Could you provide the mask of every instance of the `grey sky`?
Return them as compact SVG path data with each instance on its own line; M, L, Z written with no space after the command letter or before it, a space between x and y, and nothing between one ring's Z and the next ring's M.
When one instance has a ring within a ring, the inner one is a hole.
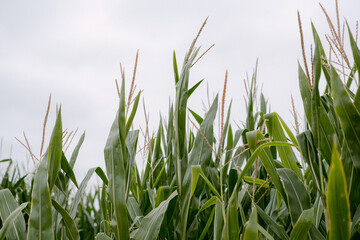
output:
M174 87L172 68L172 50L176 51L180 63L191 42L205 18L210 17L198 43L204 50L212 44L217 44L192 70L191 84L205 77L205 81L189 102L189 106L202 114L201 99L206 99L206 81L212 94L222 88L225 70L229 69L228 101L234 99L232 115L237 122L245 119L243 96L245 92L243 82L247 72L251 74L257 58L259 58L258 82L270 104L273 111L279 112L290 123L290 94L293 94L301 115L302 109L297 80L297 60L301 57L296 10L301 12L307 47L311 43L310 18L314 22L321 36L328 31L325 19L317 1L288 1L284 0L264 1L73 1L0 1L0 108L2 115L0 119L0 134L3 138L2 158L8 157L11 145L14 159L23 162L26 157L24 149L14 140L15 136L22 139L22 131L26 132L34 152L38 155L42 131L42 125L49 93L52 93L53 99L46 137L48 141L54 123L55 103L62 103L63 127L71 130L80 129L74 141L78 139L81 132L86 130L86 138L74 170L81 179L89 167L104 166L103 149L111 124L115 116L118 102L114 79L120 77L119 62L124 66L129 85L137 48L140 52L136 85L143 90L147 109L150 113L150 122L152 129L156 129L159 113L166 115L170 95L173 101ZM340 1L341 17L345 16L353 28L358 17L359 0ZM334 1L322 1L330 14L334 16ZM140 110L136 120L137 125L143 122L143 114Z

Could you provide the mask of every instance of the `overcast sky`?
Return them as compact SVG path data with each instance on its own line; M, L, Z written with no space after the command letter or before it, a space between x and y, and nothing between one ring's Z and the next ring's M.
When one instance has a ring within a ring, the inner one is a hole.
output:
M77 142L81 132L86 131L86 138L75 167L76 174L81 179L89 167L104 166L103 150L111 124L114 119L118 105L118 99L114 79L120 79L120 62L124 65L129 88L136 52L139 48L139 58L136 82L138 89L142 89L147 109L150 114L150 125L152 130L156 129L160 113L166 115L170 98L174 100L174 84L172 68L172 51L176 50L179 64L205 18L210 18L197 44L204 50L215 43L215 47L192 69L190 85L205 77L204 82L189 100L189 107L203 114L201 100L206 98L206 83L211 94L222 89L226 68L229 72L227 99L233 99L232 119L238 123L245 120L245 109L243 97L245 93L243 81L247 73L251 74L258 58L258 84L271 105L272 110L280 113L291 126L290 94L293 94L299 113L303 113L297 78L297 62L301 56L296 10L301 12L307 47L311 42L310 19L314 22L322 38L324 33L328 33L326 21L317 1L304 0L292 1L285 0L233 1L91 1L12 1L0 1L0 136L3 140L1 158L12 156L16 161L25 162L26 150L15 141L14 136L23 139L21 132L25 131L35 154L39 155L43 121L49 94L53 96L46 137L48 142L54 122L56 102L62 105L63 127L72 130L80 128L73 145ZM359 18L360 0L340 1L341 18L346 17L352 27ZM331 16L335 16L334 1L322 1ZM144 116L141 108L136 118L135 127L143 122Z

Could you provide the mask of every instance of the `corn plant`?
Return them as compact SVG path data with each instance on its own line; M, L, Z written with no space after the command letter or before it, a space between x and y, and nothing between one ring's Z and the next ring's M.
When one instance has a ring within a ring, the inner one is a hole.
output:
M154 135L146 132L145 164L142 172L136 162L140 130L134 129L133 121L138 109L141 92L135 95L134 76L129 95L125 95L125 72L121 73L121 87L119 91L119 107L109 133L104 152L106 172L99 168L91 168L79 185L72 169L85 136L81 137L68 161L63 149L63 135L60 108L47 150L39 162L29 187L15 168L11 174L8 168L1 182L0 197L0 239L227 239L358 239L360 235L360 192L357 184L360 179L360 127L356 124L360 119L359 89L360 65L360 52L353 34L347 26L352 58L347 56L339 22L337 31L324 9L332 35L326 35L336 61L325 54L324 46L313 24L314 51L311 56L311 64L307 64L304 48L300 14L299 22L304 60L303 66L299 65L299 85L305 113L305 128L301 133L294 109L296 133L291 130L279 114L270 111L266 99L262 94L257 98L256 67L251 79L246 84L247 91L246 102L247 110L245 122L240 126L231 122L232 104L225 104L228 75L226 71L222 96L216 95L205 114L201 115L187 108L192 94L201 85L202 80L191 85L190 71L202 56L199 48L194 47L206 20L185 56L180 69L175 52L173 56L174 84L176 91L175 98L169 109L167 121L162 118ZM95 172L101 180L101 186L85 192L88 181ZM320 81L324 81L325 91L320 95ZM0 164L12 164L11 159L4 159ZM220 126L219 137L215 133L215 124Z

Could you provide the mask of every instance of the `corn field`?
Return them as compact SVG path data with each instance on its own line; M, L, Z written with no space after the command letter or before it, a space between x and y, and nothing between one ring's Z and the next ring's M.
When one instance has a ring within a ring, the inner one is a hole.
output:
M135 94L132 81L130 93L125 93L126 74L122 73L119 94L119 106L104 148L105 170L100 167L89 169L83 180L78 180L72 171L86 134L81 135L70 156L64 155L61 107L59 108L50 140L36 167L36 171L30 181L26 181L27 174L20 174L19 167L10 159L0 160L0 167L6 171L0 180L0 239L99 239L138 239L142 240L163 239L222 239L360 239L360 127L360 53L357 43L357 32L351 30L347 22L335 24L323 9L331 31L321 40L315 26L311 25L313 36L313 50L310 57L305 56L301 21L298 13L303 59L298 66L298 80L305 116L304 128L300 130L297 114L294 108L294 130L275 112L269 112L269 104L262 93L257 100L256 70L247 85L245 122L242 126L231 125L231 103L225 107L227 79L226 73L223 92L216 96L204 117L188 108L187 103L202 81L190 85L190 73L194 64L203 56L196 44L196 36L180 67L174 51L173 55L173 67L176 95L167 115L167 121L160 120L156 132L148 135L146 147L145 165L141 167L135 161L139 152L139 130L135 128L133 121L138 109L142 91ZM87 191L89 180L94 174L102 183L93 191ZM220 126L220 136L215 138L215 123ZM323 85L325 90L319 93Z

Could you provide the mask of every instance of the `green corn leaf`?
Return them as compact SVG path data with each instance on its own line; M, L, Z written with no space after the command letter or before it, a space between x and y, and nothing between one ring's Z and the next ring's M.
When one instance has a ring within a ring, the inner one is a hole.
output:
M97 240L111 240L111 238L104 233L98 233L95 238Z
M321 164L323 163L318 161L318 153L315 146L311 133L312 132L308 130L302 133L301 133L297 136L300 149L301 149L301 153L303 158L310 168L312 176L313 181L314 181L316 186L319 191L321 190L321 182L322 180L319 166L319 162ZM327 179L327 175L325 175L326 180Z
M175 132L175 136L176 160L176 176L179 195L182 196L182 186L183 188L182 180L184 177L187 169L188 161L187 143L186 136L186 132L187 104L188 98L186 92L188 89L190 70L193 62L198 52L198 50L191 55L187 62L185 62L178 82L177 81L176 88L175 113L174 112Z
M321 62L324 62L322 63L321 64L321 68L324 74L328 85L326 87L331 89L330 75L326 64L328 64L327 58L324 50L319 36L313 23L311 23L314 41L317 45L318 49L318 51L320 51L321 58ZM318 59L317 62L317 71L320 71L318 64Z
M84 193L87 186L88 182L93 174L96 168L93 168L89 169L82 182L81 182L79 187L72 202L70 206L69 213L72 218L75 218L78 206Z
M311 111L312 119L311 126L316 146L320 146L321 142L320 129L320 115L321 107L319 89L319 84L321 73L321 56L319 48L319 40L315 38L315 49L313 61L313 84L311 94Z
M105 173L104 172L101 167L97 167L95 170L96 173L101 179L105 185L108 185L108 180Z
M218 198L216 204L214 208L215 208L214 226L214 240L220 240L222 235L223 227L224 223L224 219L222 213L222 205L219 199Z
M169 160L169 158L167 158L162 167L155 181L154 186L155 187L157 187L161 179L164 183L166 181L165 170L166 167Z
M276 188L281 194L285 199L287 197L286 196L282 185L280 179L279 175L276 169L272 155L270 151L270 148L265 148L265 145L270 143L268 143L264 142L265 137L262 134L259 130L253 130L255 131L248 132L246 133L246 137L249 144L250 149L252 153L252 155L250 159L248 159L247 163L244 168L242 172L242 173L248 171L250 168L252 164L251 162L255 161L256 157L259 157L264 167L271 178L271 180L274 184ZM263 142L258 143L258 141L263 141ZM275 145L275 142L271 142L274 143Z
M23 209L27 206L28 203L23 203L9 214L5 220L2 224L3 225L1 229L0 230L0 240L6 239L4 238L10 239L25 239L25 235L24 235L23 231L19 232L19 227L15 225L18 220L19 215L22 219L23 218L21 213ZM15 232L11 232L14 234L10 234L9 230Z
M188 90L186 92L188 99L191 95L203 81L205 79L203 79L198 82L192 87Z
M181 205L180 222L181 222L177 227L177 231L182 238L186 238L186 234L188 215L190 203L191 198L195 191L199 175L201 176L212 191L215 191L216 196L220 196L213 185L206 176L209 176L208 172L204 173L202 169L202 165L207 170L211 160L212 152L211 148L213 140L213 124L216 114L218 103L218 97L216 97L211 106L207 114L200 127L200 132L197 133L192 151L191 151L188 165L184 176L182 185L183 193Z
M252 210L250 217L245 227L245 230L243 239L246 240L257 240L258 238L258 229L257 212L256 207L253 207Z
M333 149L332 157L332 161L330 167L326 198L327 206L329 217L329 239L350 239L350 209L347 191L346 181L343 168L336 146ZM333 85L333 90L337 86Z
M39 165L36 173L34 177L34 182L32 192L31 209L29 219L28 233L27 238L28 240L39 239L54 239L53 227L52 208L49 185L48 186L48 181L43 180L48 179L48 175L46 167L47 160L45 155Z
M246 173L250 170L257 157L261 154L264 148L271 146L291 146L295 147L296 146L291 143L285 142L277 142L273 141L275 142L269 142L261 144L260 146L256 148L256 149L252 154L250 158L248 159L246 164L238 177L236 184L234 188L237 191L233 191L232 195L233 194L236 194L241 185L241 182ZM282 185L278 188L278 186L274 183L274 179L275 177L276 179L276 175L274 175L274 178L272 176L272 180L277 190L282 189L283 189ZM285 200L286 196L284 191L284 189L282 194ZM262 162L264 166L264 162L262 160ZM269 173L268 169L267 172Z
M305 240L311 227L314 214L314 210L313 208L309 208L311 209L304 210L298 219L291 233L290 238L292 240Z
M349 26L347 22L346 22L348 29L350 41L350 43L352 51L355 64L356 67L359 75L360 77L360 52L357 46L357 44L354 38Z
M266 181L262 179L256 178L255 181L255 185L259 187L262 186L264 188L268 188L269 186L269 182L265 183ZM246 183L253 184L254 180L254 178L252 177L248 177L246 176L243 178Z
M360 169L355 167L351 156L349 147L348 146L346 141L344 141L341 148L341 158L345 174L346 181L348 188L348 193L349 201L351 202L350 209L351 215L353 216L355 212L357 207L360 203L360 193L359 189L358 184L360 181Z
M199 238L199 240L206 239L204 238L208 235L210 227L211 227L211 224L214 218L215 208L216 207L214 207L211 212L207 222Z
M240 227L239 229L238 214L237 208L238 200L237 194L235 194L230 197L228 204L226 212L226 220L224 228L227 240L236 239L239 237Z
M351 226L351 237L353 237L356 233L356 232L360 233L360 205L358 205L357 209L353 217L353 220Z
M290 169L285 168L277 170L280 176L283 183L287 198L287 206L289 210L292 223L295 225L299 217L303 211L309 209L311 206L310 198L308 193L303 183L296 174L295 172Z
M326 160L329 164L331 159L331 153L333 137L335 133L334 127L333 127L325 110L322 104L317 107L313 106L314 110L316 110L318 114L319 119L317 119L318 123L318 130L321 137L320 146L321 147L317 146L318 141L314 136L314 141L316 145L320 150L321 154ZM314 131L315 127L314 122L312 115L312 105L316 103L312 103L312 94L308 82L307 78L303 70L299 64L299 85L306 117L309 123L312 130Z
M201 176L205 182L214 194L220 199L221 197L217 190L216 189L208 179L205 175L201 168L201 166L197 165L195 165L191 167L191 191L190 198L192 197L195 191L196 186L198 181L199 176Z
M155 146L153 150L152 151L152 158L153 156L152 163L152 170L151 175L154 177L152 178L156 178L158 177L162 167L164 166L164 160L162 155L161 146L161 132L163 131L162 128L162 121L160 120L156 137ZM154 181L151 181L151 184L154 184Z
M112 203L114 210L114 216L116 223L115 233L118 239L129 239L129 231L128 216L126 204L126 180L127 182L126 173L127 159L125 119L125 87L124 78L123 78L120 97L119 109L110 131L104 150L106 170L109 179L108 190L109 198Z
M317 228L318 228L321 222L322 217L324 213L324 205L319 193L318 193L313 207L315 212L314 215L314 221L313 225Z
M84 141L85 137L85 131L81 136L76 146L75 147L71 156L69 164L70 164L71 168L73 168L77 159L78 154L81 147Z
M137 202L134 197L129 197L127 203L127 209L129 213L130 218L134 221L136 217L140 216L141 218L143 215L140 208L139 204Z
M311 92L307 77L305 73L300 64L299 62L298 65L298 72L299 86L302 99L303 103L303 105L306 117L310 125L312 124L311 105Z
M61 110L61 106L58 113L56 121L51 137L48 149L45 155L44 156L47 160L48 179L49 181L49 189L51 190L55 182L58 175L58 172L60 169L62 154L62 131Z
M58 203L53 199L52 200L52 204L56 211L61 214L66 230L67 236L69 239L74 240L80 239L79 233L75 223L73 219L65 209Z
M267 119L266 124L268 130L271 138L272 138L276 141L280 141L285 142L287 141L287 138L283 129L277 113L272 113L264 115L264 118ZM286 147L278 146L277 149L281 160L284 166L285 167L291 169L298 175L301 180L302 176L299 169L297 165L297 161L291 148L290 147ZM297 144L296 140L292 140L294 144Z
M218 104L218 94L214 100L205 118L202 122L200 126L200 131L196 135L195 141L193 149L190 154L189 163L192 165L200 165L205 168L205 167L209 166L211 159L212 151L211 147L213 142L213 125L216 115Z
M166 211L170 202L173 198L177 196L177 192L175 191L170 195L168 199L162 202L161 203L158 207L154 209L144 217L141 221L140 226L137 230L132 233L132 238L136 240L149 240L156 239L159 233L162 222Z
M212 196L211 198L206 201L207 202L203 204L197 213L196 216L206 209L213 205L215 205L217 201L217 197L216 196Z
M358 110L353 103L347 92L336 71L332 66L331 68L331 80L333 88L332 89L332 93L334 101L335 110L340 120L341 127L344 134L344 141L346 141L349 153L354 165L358 168L360 167L360 147L359 149L360 141L360 124L356 124L360 122L360 114Z
M256 208L258 213L261 218L272 231L272 232L278 236L278 238L286 240L289 239L288 235L287 235L283 226L278 223L274 220L268 215L257 205L256 204Z
M231 112L232 100L229 105L227 113L225 123L224 121L223 131L223 135L224 133L222 140L221 146L224 148L222 149L221 150L219 145L218 153L219 155L223 153L225 145L226 133L227 135L230 119Z
M270 233L263 228L260 224L257 224L258 231L263 235L267 238L266 239L270 240L274 240L274 239L270 234Z
M58 189L59 190L65 195L63 196L67 196L66 189L66 179L63 173L62 172L58 172L58 176L56 180L55 185Z
M71 180L78 189L78 186L75 175L73 171L71 166L65 156L63 152L62 151L61 164L61 168Z
M9 189L3 189L1 190L0 191L0 212L1 220L4 227L4 224L8 218L18 207L18 205L14 198ZM26 231L24 218L22 215L18 215L17 217L12 220L9 220L9 223L8 230L4 230L6 229L2 230L4 235L3 236L10 240L17 239L26 239ZM7 231L6 233L4 232Z
M177 64L175 50L173 53L173 65L174 73L175 81L175 85L178 83L179 79L178 68Z
M135 160L137 144L138 140L139 130L132 130L127 133L126 142L127 151L128 155L128 159L126 167L126 174L127 178L126 187L125 199L127 199L129 195L129 190L131 185L132 173L133 170L135 165L136 165Z
M189 111L193 116L199 125L201 125L203 121L203 118L200 116L195 112L188 108Z
M135 116L138 106L140 98L141 92L140 90L139 92L135 98L131 113L130 114L127 121L126 126L126 134L128 133L133 122L133 120Z
M10 159L4 159L0 160L0 163L5 162L12 162L12 159L8 158Z

